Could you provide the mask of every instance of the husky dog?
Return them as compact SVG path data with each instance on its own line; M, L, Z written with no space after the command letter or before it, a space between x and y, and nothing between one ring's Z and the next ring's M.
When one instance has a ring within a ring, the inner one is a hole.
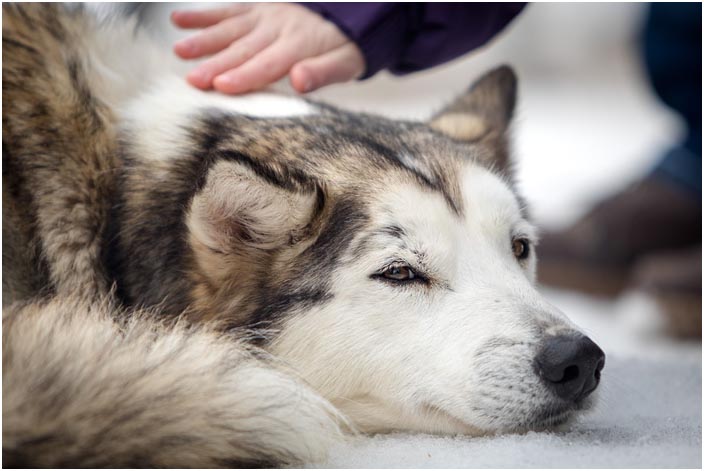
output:
M536 234L511 179L507 132L516 99L516 77L507 66L488 73L428 123L399 122L269 92L228 98L190 88L178 75L164 76L163 51L126 19L98 18L85 9L51 4L3 4L3 456L5 466L202 467L293 463L321 459L330 445L355 433L398 430L471 435L539 429L561 424L590 406L604 363L604 353L534 289Z

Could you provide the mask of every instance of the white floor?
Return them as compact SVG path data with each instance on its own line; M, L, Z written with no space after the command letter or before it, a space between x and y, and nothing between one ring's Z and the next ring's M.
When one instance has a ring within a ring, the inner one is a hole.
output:
M424 119L467 86L476 77L494 65L509 63L517 69L521 80L519 108L513 131L520 183L538 223L545 228L566 225L585 212L594 201L638 178L681 133L681 122L653 98L632 44L643 14L641 5L533 4L526 11L523 17L489 48L438 69L402 79L381 76L364 83L331 87L316 94L319 98L344 107L411 119ZM476 438L397 435L362 438L355 444L335 449L325 467L363 468L404 467L702 467L701 425L701 344L673 341L662 334L660 314L650 300L636 293L627 293L615 303L547 289L546 295L597 341L607 353L599 406L567 432Z

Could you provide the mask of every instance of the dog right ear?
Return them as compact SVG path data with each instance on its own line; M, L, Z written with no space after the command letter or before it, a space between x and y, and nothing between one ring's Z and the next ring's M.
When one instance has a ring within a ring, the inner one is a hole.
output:
M193 198L187 217L187 224L192 241L200 244L218 254L233 254L251 251L263 252L294 244L308 233L315 216L323 206L322 189L312 182L271 167L232 161L222 161L213 165L208 171L203 187Z
M434 117L430 123L430 127L453 139L463 142L481 144L491 152L482 154L481 160L486 165L511 177L511 170L507 131L513 115L516 101L517 77L509 66L502 66L485 74L472 85L468 91Z
M459 97L452 103L431 119L430 126L434 129L456 140L471 142L500 137L504 134L510 123L514 111L516 100L517 79L515 74L509 66L502 66L485 74L474 83L467 92Z

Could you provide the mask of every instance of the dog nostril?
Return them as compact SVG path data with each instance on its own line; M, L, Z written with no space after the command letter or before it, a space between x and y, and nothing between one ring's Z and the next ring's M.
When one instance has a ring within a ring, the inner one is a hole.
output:
M575 365L569 365L564 371L563 378L555 383L565 383L573 380L578 378L579 374L579 367Z
M604 355L600 348L585 336L563 336L548 337L536 359L536 371L548 387L560 398L572 401L579 401L591 393L598 385L604 364Z

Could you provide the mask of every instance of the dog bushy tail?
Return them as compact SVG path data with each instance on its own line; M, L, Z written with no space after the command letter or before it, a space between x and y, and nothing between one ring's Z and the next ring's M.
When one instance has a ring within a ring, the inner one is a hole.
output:
M343 437L346 422L327 401L268 358L267 354L206 326L165 325L153 320L153 314L132 313L120 324L109 301L87 303L68 297L7 308L3 314L3 464L7 467L210 467L256 466L308 462L323 459L328 448Z

